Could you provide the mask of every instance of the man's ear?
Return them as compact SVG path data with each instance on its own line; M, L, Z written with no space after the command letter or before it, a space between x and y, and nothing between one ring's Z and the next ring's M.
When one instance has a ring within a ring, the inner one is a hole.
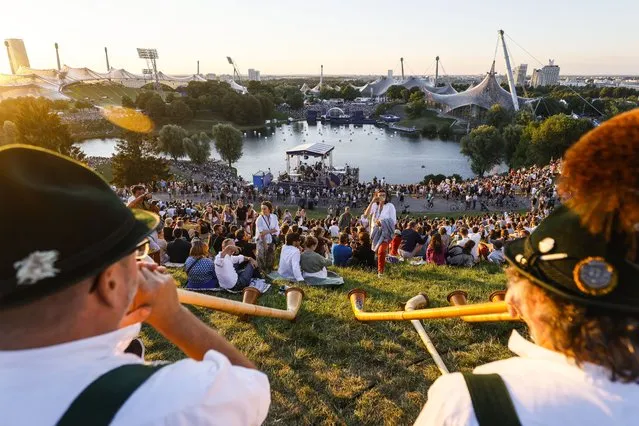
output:
M100 302L109 307L116 307L119 303L120 296L119 293L123 290L117 287L122 285L122 283L118 278L122 271L118 261L108 267L103 271L100 274L96 279L94 288L96 296L98 297Z

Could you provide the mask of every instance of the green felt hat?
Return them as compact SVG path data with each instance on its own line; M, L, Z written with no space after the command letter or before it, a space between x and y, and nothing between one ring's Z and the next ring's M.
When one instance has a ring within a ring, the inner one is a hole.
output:
M47 150L25 145L9 145L0 148L0 233L3 237L3 248L0 258L0 307L27 303L96 275L134 250L157 226L159 218L150 212L128 209L104 180L88 167L76 161Z
M577 304L603 308L608 310L630 312L639 312L639 266L626 259L627 243L621 238L607 242L603 235L592 234L582 226L578 215L565 206L561 206L544 219L530 236L510 242L505 247L504 253L510 263L535 284L561 297Z

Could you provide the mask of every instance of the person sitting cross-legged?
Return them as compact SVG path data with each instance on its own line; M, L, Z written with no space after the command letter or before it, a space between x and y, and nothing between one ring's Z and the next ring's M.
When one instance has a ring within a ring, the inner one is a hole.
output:
M339 244L334 244L332 248L333 266L347 266L347 261L351 258L353 253L352 249L349 245L349 237L347 233L342 233L339 237Z
M304 242L304 250L301 255L300 262L303 277L308 277L327 278L327 271L326 267L332 264L331 260L326 258L315 251L319 241L313 236L307 236Z
M401 232L401 241L398 252L404 259L409 259L415 257L421 249L425 243L425 239L416 231L417 225L416 221L411 221L406 229Z
M257 262L253 259L237 254L240 252L240 248L234 245L233 239L225 239L222 244L221 252L217 254L214 261L215 271L220 287L233 292L240 291L249 286L253 277L257 275ZM244 265L242 269L239 268Z
M169 257L169 262L174 263L183 264L186 260L188 258L191 247L191 243L187 241L184 237L186 233L185 229L179 228L175 228L173 231L174 240L168 243L166 251Z
M290 231L285 238L285 244L282 248L279 261L278 274L283 278L293 280L300 282L305 281L301 271L300 262L301 257L300 248L300 238L299 234Z
M212 259L208 258L208 245L198 239L193 239L191 249L188 257L184 265L187 276L187 288L197 290L208 290L220 288L215 274L215 266Z

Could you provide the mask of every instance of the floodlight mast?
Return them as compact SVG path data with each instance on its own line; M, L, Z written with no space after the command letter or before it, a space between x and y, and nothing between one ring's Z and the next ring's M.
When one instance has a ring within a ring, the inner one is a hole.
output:
M514 109L515 111L519 111L519 107L515 84L507 48L506 43L504 37L504 31L499 29L499 36L502 42L507 73L508 81Z
M157 91L161 91L161 87L159 82L159 78L157 70L157 65L156 61L159 57L156 49L144 48L137 48L139 58L147 60L147 68L152 70L153 75L155 82L155 87Z

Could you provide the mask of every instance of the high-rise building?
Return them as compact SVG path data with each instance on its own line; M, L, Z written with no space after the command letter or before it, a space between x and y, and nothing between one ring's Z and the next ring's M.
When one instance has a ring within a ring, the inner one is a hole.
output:
M12 73L15 74L20 67L25 67L29 69L30 65L24 43L22 39L5 39L5 45L7 49L7 52Z
M549 64L545 66L541 69L534 69L531 81L531 86L534 87L559 85L559 79L560 67L554 64L554 60L549 60Z
M388 71L387 77L388 75L388 79L392 79L393 77L393 71L394 70L390 69Z
M249 81L260 81L260 72L261 71L250 68L248 71L248 75Z
M515 68L513 72L515 81L515 86L524 86L526 81L527 68L528 64L521 64Z

